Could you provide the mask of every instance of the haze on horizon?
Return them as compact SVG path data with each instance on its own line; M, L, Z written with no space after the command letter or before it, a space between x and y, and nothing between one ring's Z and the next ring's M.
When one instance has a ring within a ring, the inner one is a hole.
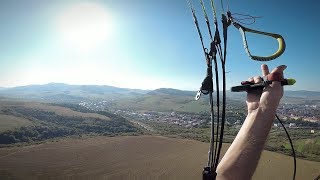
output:
M167 88L173 88L187 90L198 90L205 75L205 63L199 39L192 18L190 11L185 1L155 0L150 1L144 0L131 1L127 0L109 1L98 0L90 1L81 0L75 1L43 1L29 0L27 1L6 1L0 2L0 22L3 26L0 30L0 87L10 87L34 84L46 84L51 82L81 85L107 85L128 88L146 89ZM317 59L319 54L315 49L318 43L317 39L320 26L314 25L320 15L316 7L320 2L291 3L289 7L287 3L274 0L270 2L256 1L230 2L230 11L264 17L257 20L250 28L282 34L285 39L287 46L285 53L279 58L273 61L267 62L271 69L284 63L288 66L284 76L298 80L295 86L285 88L289 90L305 90L320 91L320 86L317 79L319 75L318 68L320 64ZM229 88L254 75L260 75L260 65L263 63L250 60L245 54L240 33L234 27L230 26L229 31L227 65L227 83ZM249 36L249 47L256 54L266 55L274 51L277 45L276 41L257 36ZM194 1L201 30L203 34L208 34L199 3ZM208 37L204 35L207 44Z

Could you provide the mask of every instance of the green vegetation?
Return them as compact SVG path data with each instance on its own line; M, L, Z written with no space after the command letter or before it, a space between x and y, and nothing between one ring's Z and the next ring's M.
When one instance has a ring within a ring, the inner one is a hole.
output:
M195 101L193 96L189 96L169 95L162 94L157 96L153 95L149 95L134 97L130 97L122 98L116 101L116 102L112 108L115 109L125 109L146 110L150 110L162 112L168 111L189 112L197 112L206 111L207 109L207 103L208 102L203 99L199 100L200 101Z
M59 137L64 137L73 135L77 135L79 136L87 134L113 136L123 134L134 134L141 133L141 131L131 123L121 116L103 111L95 112L108 118L109 120L92 117L70 116L65 116L55 113L57 112L41 110L23 106L11 106L10 108L2 110L1 115L8 117L13 117L27 120L31 123L23 125L20 123L22 127L18 127L8 130L6 130L0 133L0 144L8 144L24 142L42 141L43 140ZM64 105L76 110L87 113L92 112L80 106L74 105Z
M319 132L312 134L310 133L310 129L288 129L289 134L293 142L295 150L295 152L298 157L310 160L319 161L320 163L320 134ZM274 130L270 133L266 148L268 150L279 152L289 155L292 155L291 147L288 139L284 131L277 129L279 130Z
M51 103L48 105L57 106L68 108L74 111L86 113L95 113L95 111L91 110L90 110L87 108L76 104L66 103Z
M146 123L158 132L155 132L163 136L174 137L179 137L188 139L192 139L204 142L209 142L210 140L210 129L208 128L195 128L191 129L182 127L181 126L163 123L155 122L148 122Z
M289 129L289 133L294 145L295 150L297 157L301 158L320 162L320 133L311 134L309 129ZM204 142L210 142L210 128L206 127L187 128L176 125L148 121L147 124L156 130L157 130L157 133L163 136L184 138L196 140ZM286 135L284 131L280 128L273 128L270 134L265 148L266 150L278 152L283 154L292 155L292 150ZM224 133L224 142L229 143L233 141L239 130L232 126L226 126Z

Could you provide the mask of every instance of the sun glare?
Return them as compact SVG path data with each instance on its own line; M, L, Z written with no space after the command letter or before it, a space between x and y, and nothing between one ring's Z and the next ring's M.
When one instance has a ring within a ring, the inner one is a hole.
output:
M70 6L61 12L57 19L57 30L62 41L64 45L78 49L83 50L89 50L94 48L108 40L112 33L112 29L113 27L111 18L105 8L98 4L94 3L81 3Z

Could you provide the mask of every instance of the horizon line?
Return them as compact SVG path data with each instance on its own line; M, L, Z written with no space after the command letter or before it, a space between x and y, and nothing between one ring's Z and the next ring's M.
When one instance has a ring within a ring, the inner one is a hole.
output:
M126 87L122 87L105 84L72 84L57 82L48 82L50 83L38 84L29 84L25 85L11 86L0 86L0 88L5 89L15 88L19 87L34 86L43 86L51 84L60 84L72 86L109 86L117 88L128 89L137 90L141 90L150 91L160 89L172 89L184 91L197 91L199 90L184 89L180 89L169 87L161 87L153 89L135 88ZM284 91L305 91L316 92L320 92L320 90L308 90L304 89L296 90L285 90L284 88ZM230 91L230 89L227 89L227 91ZM218 92L222 92L221 90Z

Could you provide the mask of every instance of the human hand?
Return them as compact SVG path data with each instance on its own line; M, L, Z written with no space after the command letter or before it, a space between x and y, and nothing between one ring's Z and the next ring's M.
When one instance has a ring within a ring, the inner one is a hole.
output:
M265 110L267 109L276 110L283 95L283 88L280 81L273 81L272 84L268 85L264 88L253 90L247 92L247 99L246 104L247 102L248 113L250 113L255 110L259 108L259 107ZM263 64L262 66L261 64L262 75L265 76L269 76L276 75L280 76L281 79L283 79L283 72L286 68L285 64L277 67L278 68L273 69L271 73L269 73L269 70L267 65ZM248 79L249 82L258 83L259 83L263 80L260 76L256 76Z

